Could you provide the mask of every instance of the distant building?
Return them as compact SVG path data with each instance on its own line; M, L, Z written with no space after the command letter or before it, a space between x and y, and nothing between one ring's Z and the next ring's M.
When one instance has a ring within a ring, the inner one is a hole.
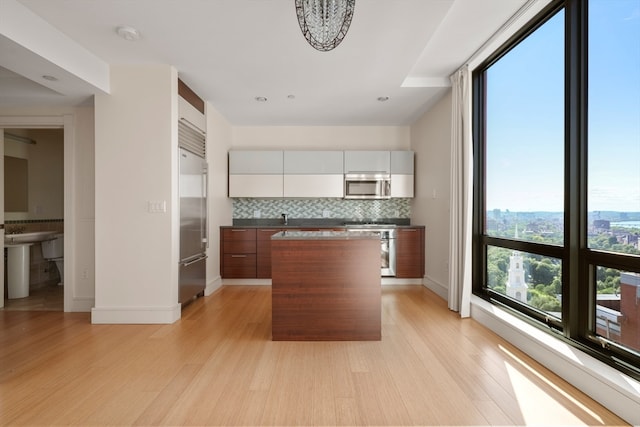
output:
M640 350L640 274L621 273L620 296L620 310L623 317L621 327L621 338L620 343L636 350Z
M510 257L510 261L506 286L506 292L508 296L524 303L527 303L527 295L528 287L525 280L525 273L522 254L518 251L513 251Z
M637 248L638 246L638 235L632 234L625 234L617 236L619 243L633 246Z
M640 274L630 273L621 273L620 280L620 295L601 294L597 296L596 317L596 332L600 335L635 350L640 350Z

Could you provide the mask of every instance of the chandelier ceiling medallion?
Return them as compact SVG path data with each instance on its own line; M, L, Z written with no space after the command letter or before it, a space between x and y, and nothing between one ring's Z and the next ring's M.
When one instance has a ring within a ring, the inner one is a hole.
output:
M300 27L305 38L311 46L320 51L330 51L339 45L346 35L352 20L355 4L355 0L295 0L296 13Z

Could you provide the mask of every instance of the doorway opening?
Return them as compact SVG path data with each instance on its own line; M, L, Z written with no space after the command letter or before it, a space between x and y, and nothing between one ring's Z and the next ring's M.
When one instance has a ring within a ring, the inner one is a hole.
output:
M64 130L60 127L43 129L17 128L4 128L4 209L5 241L4 309L8 311L63 311L64 303Z
M0 116L0 151L4 159L5 129L24 130L57 130L63 134L63 160L59 160L63 165L63 214L61 218L61 229L64 233L63 252L63 264L61 268L64 285L61 286L63 295L63 311L89 311L86 307L92 305L93 298L84 298L74 297L76 277L72 273L75 267L75 254L73 242L75 241L76 229L75 218L76 202L73 195L74 178L77 170L73 161L75 144L74 131L74 116L69 114L47 116L33 115ZM0 186L0 236L5 237L5 229L13 224L5 224L4 189L4 161L1 161ZM4 310L5 300L5 285L0 300L0 310ZM3 261L0 265L0 278L5 278L5 264ZM41 212L45 212L46 207L42 206ZM35 204L30 209L35 211Z

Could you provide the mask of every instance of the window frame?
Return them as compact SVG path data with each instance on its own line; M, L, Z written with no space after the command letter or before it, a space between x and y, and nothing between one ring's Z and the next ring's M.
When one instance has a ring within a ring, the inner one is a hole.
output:
M588 208L587 204L588 154L587 78L588 66L588 1L574 0L555 0L474 70L472 81L473 92L472 109L474 168L472 239L472 287L473 293L510 311L526 321L635 378L640 380L640 353L595 334L596 270L598 266L640 273L640 256L607 252L588 248ZM562 246L558 246L485 235L486 219L485 195L486 191L486 71L494 64L561 10L564 10L565 59L564 64L565 82L564 95L565 113L564 146L564 241ZM490 245L555 258L562 260L562 319L557 319L535 308L513 300L487 287L487 249Z

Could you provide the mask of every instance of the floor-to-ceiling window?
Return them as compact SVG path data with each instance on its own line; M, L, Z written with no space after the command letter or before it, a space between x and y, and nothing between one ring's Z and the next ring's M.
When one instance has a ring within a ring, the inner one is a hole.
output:
M474 292L516 311L525 317L636 377L640 377L640 0L567 0L554 3L474 72Z

